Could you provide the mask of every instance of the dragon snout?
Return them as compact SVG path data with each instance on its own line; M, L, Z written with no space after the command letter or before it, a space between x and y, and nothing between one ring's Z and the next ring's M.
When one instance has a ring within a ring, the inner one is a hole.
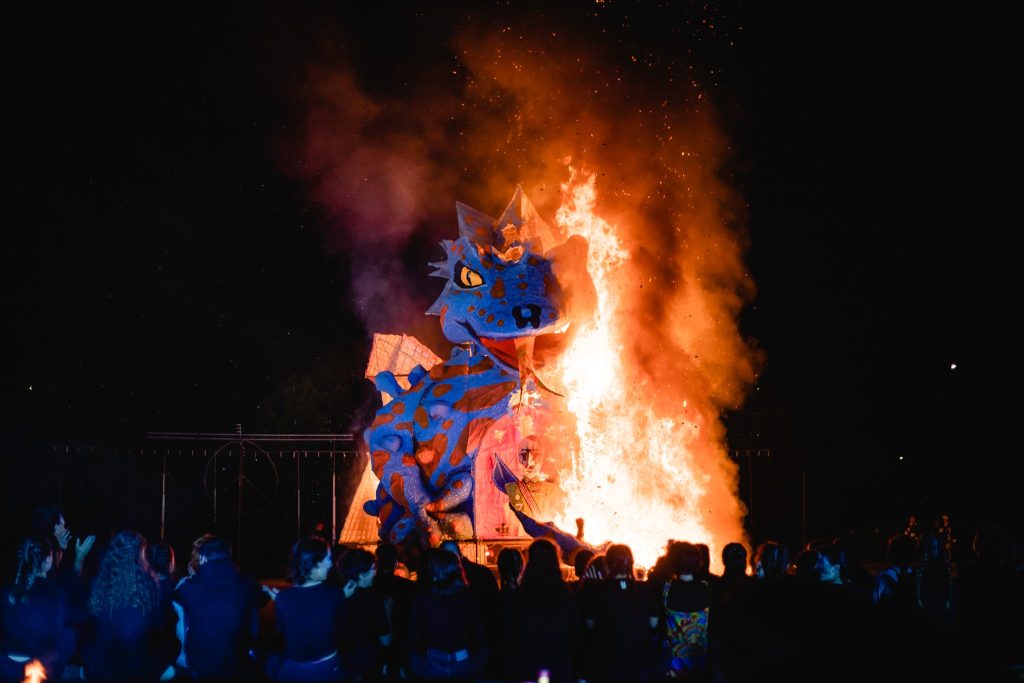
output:
M516 306L512 311L516 321L517 328L521 329L530 324L535 330L541 326L541 307L534 304Z

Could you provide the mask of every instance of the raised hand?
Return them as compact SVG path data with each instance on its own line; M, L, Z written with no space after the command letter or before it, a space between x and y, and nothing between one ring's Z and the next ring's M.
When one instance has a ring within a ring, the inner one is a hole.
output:
M76 539L75 547L74 570L80 577L83 573L84 561L91 550L95 542L95 536L91 535L83 539Z
M94 545L95 541L95 535L91 535L83 539L76 539L75 551L76 553L76 559L80 557L84 559L86 555L90 552Z

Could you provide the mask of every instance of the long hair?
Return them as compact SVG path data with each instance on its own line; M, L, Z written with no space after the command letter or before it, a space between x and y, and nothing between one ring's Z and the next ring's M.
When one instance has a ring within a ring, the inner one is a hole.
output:
M514 589L519 586L524 565L524 560L521 552L518 548L510 547L505 547L499 553L497 559L497 565L500 582L501 590Z
M462 593L468 590L468 584L459 557L450 551L444 550L439 550L430 557L429 564L429 572L431 576L431 582L430 589L437 594L446 595L452 595Z
M140 609L146 614L159 607L159 588L158 579L149 567L146 557L147 543L142 535L132 530L123 530L114 536L100 563L99 571L93 582L89 603L89 610L95 616L111 616L120 609Z
M621 574L624 574L631 579L634 578L633 568L634 562L633 556L631 550L627 545L621 544L613 544L606 549L605 556L607 571L606 578L611 579L616 577Z
M328 556L330 549L326 541L316 536L307 536L297 540L291 549L289 566L291 579L295 585L303 584L307 582L313 569Z
M17 569L14 583L8 597L10 604L23 603L28 601L27 595L33 586L45 563L47 558L53 556L53 544L48 536L41 533L36 533L23 540L17 551Z
M172 545L162 541L149 546L148 551L147 558L149 565L153 572L159 576L173 577L175 569L175 555Z
M531 543L527 551L527 560L523 573L522 587L524 592L528 597L536 599L545 599L567 590L561 573L558 547L548 539L538 538Z

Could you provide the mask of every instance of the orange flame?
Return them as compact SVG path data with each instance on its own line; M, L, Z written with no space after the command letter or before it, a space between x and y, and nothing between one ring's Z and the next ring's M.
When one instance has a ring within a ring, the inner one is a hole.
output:
M41 662L38 660L33 659L24 666L24 676L23 683L39 683L47 678L45 669Z
M624 241L626 232L599 216L594 174L581 173L570 167L570 180L562 186L563 200L555 221L570 234L585 236L590 246L588 267L597 291L597 309L592 326L580 331L553 369L567 392L569 410L575 417L580 450L572 453L570 470L559 473L567 497L563 515L556 522L560 528L573 528L574 519L581 516L586 522L586 539L593 544L609 541L630 545L637 566L651 567L670 539L708 543L713 567L718 568L721 548L728 542L745 540L741 524L742 506L735 494L735 469L727 457L713 402L690 395L695 391L679 386L662 393L629 366L629 354L624 352L629 335L645 335L644 320L629 320L625 292L635 291L640 283L630 281L630 250ZM673 385L673 377L658 380Z

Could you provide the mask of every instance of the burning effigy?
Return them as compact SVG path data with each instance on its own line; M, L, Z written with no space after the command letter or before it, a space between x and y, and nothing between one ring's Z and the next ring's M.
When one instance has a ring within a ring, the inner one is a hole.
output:
M711 220L670 226L669 234L683 236L671 250L664 249L666 230L598 202L595 175L570 168L553 221L546 223L520 189L498 220L458 203L459 237L442 243L445 255L433 274L446 280L441 294L427 312L439 316L443 332L455 345L446 361L408 334L376 334L366 373L380 391L383 405L364 435L371 454L355 495L366 504L347 515L342 541L361 543L374 539L435 545L444 538L477 542L477 551L543 535L558 543L566 560L582 545L599 549L611 541L630 545L638 566L651 567L670 539L708 543L714 568L724 543L745 539L742 522L745 510L737 494L737 465L728 455L721 410L737 405L756 373L757 351L738 334L735 317L751 289L741 276L740 243L729 240L724 226ZM672 264L660 273L651 270L655 262Z
M419 541L433 547L445 539L466 540L494 533L508 536L515 521L530 535L558 535L571 540L549 521L562 512L556 474L572 450L572 429L567 427L564 396L544 384L537 371L564 351L574 332L592 315L595 296L586 265L588 246L582 235L561 236L542 219L520 188L498 220L458 202L459 238L441 242L447 259L436 264L433 275L447 279L443 291L427 313L439 316L444 335L455 345L449 358L428 368L416 364L403 387L392 371L379 371L374 378L377 389L390 397L364 434L371 456L371 469L379 480L374 499L366 502L362 509L378 518L380 538L400 544L416 533Z

